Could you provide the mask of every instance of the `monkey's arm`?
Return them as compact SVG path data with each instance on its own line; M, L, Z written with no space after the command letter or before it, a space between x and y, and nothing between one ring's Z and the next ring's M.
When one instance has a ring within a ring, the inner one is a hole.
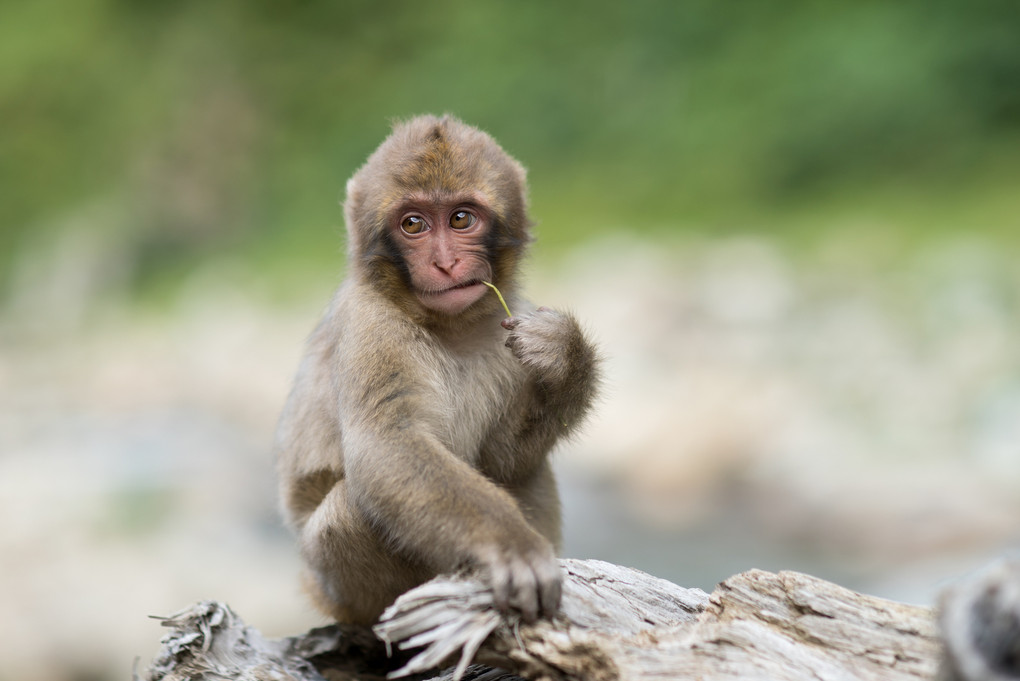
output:
M353 506L389 545L440 572L452 572L463 566L475 567L491 583L498 606L519 608L527 620L534 620L540 612L551 616L558 608L562 578L551 543L530 526L511 496L448 449L435 434L436 415L431 413L430 390L407 380L416 372L389 371L377 387L364 386L360 408L342 424L345 482ZM389 368L400 365L391 361Z

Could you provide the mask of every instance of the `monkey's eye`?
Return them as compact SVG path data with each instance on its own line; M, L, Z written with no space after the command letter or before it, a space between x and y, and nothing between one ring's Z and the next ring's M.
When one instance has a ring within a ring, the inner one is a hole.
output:
M427 230L428 226L423 218L416 216L407 216L401 223L401 230L410 235L414 235L419 234Z
M450 219L450 225L453 229L462 230L467 229L475 223L476 218L472 213L462 210L453 213Z

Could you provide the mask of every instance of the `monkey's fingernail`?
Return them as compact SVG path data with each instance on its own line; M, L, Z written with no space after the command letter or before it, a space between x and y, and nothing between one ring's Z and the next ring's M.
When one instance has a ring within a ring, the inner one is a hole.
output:
M552 309L546 306L541 306L537 308L537 311L542 312L548 312Z

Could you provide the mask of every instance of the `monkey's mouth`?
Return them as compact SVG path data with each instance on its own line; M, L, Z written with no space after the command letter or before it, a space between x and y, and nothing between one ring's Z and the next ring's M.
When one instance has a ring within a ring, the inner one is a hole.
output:
M447 288L426 290L422 291L425 295L432 296L441 296L448 293L481 285L482 283L481 279L470 279L458 284L446 287Z
M485 288L480 278L466 280L457 284L441 289L420 291L419 298L426 307L449 314L457 314L473 304L485 294Z
M481 285L482 281L479 279L472 279L456 285L446 290L454 290L468 288L475 286Z

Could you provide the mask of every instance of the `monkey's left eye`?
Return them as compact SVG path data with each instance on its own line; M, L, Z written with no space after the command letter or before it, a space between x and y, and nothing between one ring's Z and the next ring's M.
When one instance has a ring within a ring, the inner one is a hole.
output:
M475 223L476 219L472 213L462 210L454 212L450 219L450 225L453 229L462 230L467 229Z
M423 218L416 216L408 216L401 221L401 228L406 234L413 235L419 234L427 230L428 226Z

